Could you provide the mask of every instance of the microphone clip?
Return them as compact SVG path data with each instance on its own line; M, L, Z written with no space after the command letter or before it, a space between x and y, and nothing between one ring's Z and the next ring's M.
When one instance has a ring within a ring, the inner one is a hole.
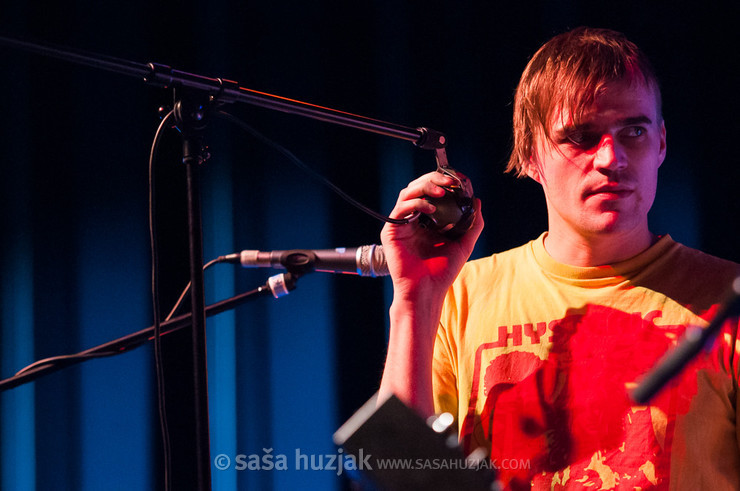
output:
M282 253L279 258L279 263L290 273L297 278L315 271L317 256L312 250L290 250Z

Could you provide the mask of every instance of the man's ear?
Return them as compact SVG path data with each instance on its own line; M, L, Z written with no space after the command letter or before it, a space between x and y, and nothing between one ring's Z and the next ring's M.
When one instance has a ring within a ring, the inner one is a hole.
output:
M526 175L535 181L541 184L539 170L538 172L538 167L534 159L531 157L525 165L524 172L525 170Z
M666 132L665 123L666 122L662 121L660 127L660 136L659 159L659 167L665 159L667 147Z

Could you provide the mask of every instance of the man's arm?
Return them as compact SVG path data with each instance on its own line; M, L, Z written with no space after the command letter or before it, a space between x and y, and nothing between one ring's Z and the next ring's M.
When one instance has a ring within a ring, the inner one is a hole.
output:
M453 241L443 238L439 234L420 228L418 223L403 225L385 225L381 237L394 288L394 296L390 311L390 333L388 351L380 389L381 400L386 396L394 394L407 405L425 417L433 413L432 376L432 360L435 340L443 302L447 291L472 252L475 242L483 229L483 221L480 212L480 202L476 200L476 217L473 227L462 238ZM438 172L432 172L417 179L401 192L391 216L397 218L408 216L415 211L431 214L435 207L421 197L441 197L446 192L441 187L453 184L452 180Z

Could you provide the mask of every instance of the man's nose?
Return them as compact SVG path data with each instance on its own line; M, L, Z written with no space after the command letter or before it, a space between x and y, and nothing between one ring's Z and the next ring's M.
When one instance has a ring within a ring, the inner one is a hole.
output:
M611 134L606 134L601 139L596 150L594 161L594 169L619 170L625 168L627 164L625 155L621 146L615 138Z

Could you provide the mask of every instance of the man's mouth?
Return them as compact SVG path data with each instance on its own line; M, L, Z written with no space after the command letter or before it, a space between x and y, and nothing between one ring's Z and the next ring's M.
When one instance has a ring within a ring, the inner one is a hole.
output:
M633 193L633 189L629 187L621 185L608 185L606 186L602 186L589 190L584 193L584 198L588 198L593 196L597 196L609 199L617 199L626 197Z

